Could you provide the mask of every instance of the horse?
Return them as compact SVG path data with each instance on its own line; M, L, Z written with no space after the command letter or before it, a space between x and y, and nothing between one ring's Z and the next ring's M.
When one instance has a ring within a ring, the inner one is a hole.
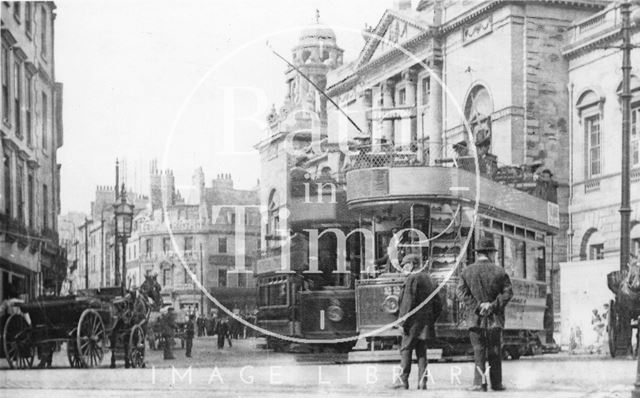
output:
M129 341L129 336L135 326L139 326L143 329L142 343L144 347L144 340L147 334L147 326L150 312L159 309L163 303L160 293L161 287L157 280L157 276L146 275L145 280L139 288L135 290L127 292L125 296L113 302L116 314L116 321L110 335L110 343L112 352L110 368L115 368L116 364L115 349L119 340L121 340L124 348L124 352L125 368L130 368L132 365L144 367L144 363L131 363Z

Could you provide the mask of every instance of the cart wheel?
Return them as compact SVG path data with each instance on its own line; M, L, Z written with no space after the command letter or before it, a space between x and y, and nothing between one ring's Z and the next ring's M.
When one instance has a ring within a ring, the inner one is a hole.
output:
M615 305L615 301L611 299L609 309L607 330L608 334L608 344L610 353L612 357L616 357L616 350L617 324L618 321L617 316L617 309Z
M104 356L104 347L106 334L103 322L99 314L94 309L87 309L83 311L78 324L76 335L77 351L82 367L95 367L100 365Z
M30 326L24 316L20 314L13 314L7 320L4 326L3 337L3 347L8 364L11 369L20 369L31 368L33 364L35 353L35 347L30 340L27 334L30 328Z
M82 363L78 354L77 349L75 342L75 340L69 340L66 344L66 348L67 356L69 363L72 368L80 368L82 367Z
M145 367L145 335L144 331L141 326L137 325L132 328L130 333L129 340L129 353L131 366L134 368L141 368Z

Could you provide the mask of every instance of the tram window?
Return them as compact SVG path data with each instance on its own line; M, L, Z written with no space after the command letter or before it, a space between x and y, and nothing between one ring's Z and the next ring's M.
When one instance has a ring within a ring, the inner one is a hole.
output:
M519 240L507 237L504 237L504 260L507 273L516 278L526 278L525 257L525 242Z
M514 234L515 234L514 230L514 226L506 224L504 226L505 233Z
M499 230L502 231L504 226L503 223L499 222L494 220L492 224L493 229Z
M493 240L494 238L494 246L495 244L497 250L495 260L496 265L498 265L504 268L504 238L500 235L494 235Z
M537 277L538 281L546 281L546 250L544 246L539 246L537 249Z
M539 275L538 274L538 251L539 247L533 243L527 242L526 245L526 275L529 279L533 280L534 278L538 279Z
M527 239L534 240L535 240L536 235L534 231L527 230L526 233L526 235Z

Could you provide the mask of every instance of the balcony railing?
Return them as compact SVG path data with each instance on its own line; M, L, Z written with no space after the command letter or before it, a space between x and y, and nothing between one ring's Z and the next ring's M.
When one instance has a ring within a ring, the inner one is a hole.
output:
M598 13L578 22L569 28L566 33L566 37L570 47L574 44L586 39L591 38L600 33L607 33L614 29L617 29L621 23L620 10L619 6L608 8Z

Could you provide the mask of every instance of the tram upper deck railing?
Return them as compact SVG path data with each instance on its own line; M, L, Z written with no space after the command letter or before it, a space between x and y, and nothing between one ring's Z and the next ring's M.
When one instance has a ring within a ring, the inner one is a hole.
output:
M538 179L536 173L541 164L521 165L506 165L498 163L496 155L488 154L479 157L477 167L474 156L461 156L449 158L430 159L427 153L422 155L415 144L403 147L396 147L389 145L379 145L375 146L367 145L360 146L348 156L345 168L346 172L362 169L379 168L420 167L446 167L463 169L472 173L479 172L481 176L486 178L514 188L553 203L557 203L557 183L550 181L543 181Z

